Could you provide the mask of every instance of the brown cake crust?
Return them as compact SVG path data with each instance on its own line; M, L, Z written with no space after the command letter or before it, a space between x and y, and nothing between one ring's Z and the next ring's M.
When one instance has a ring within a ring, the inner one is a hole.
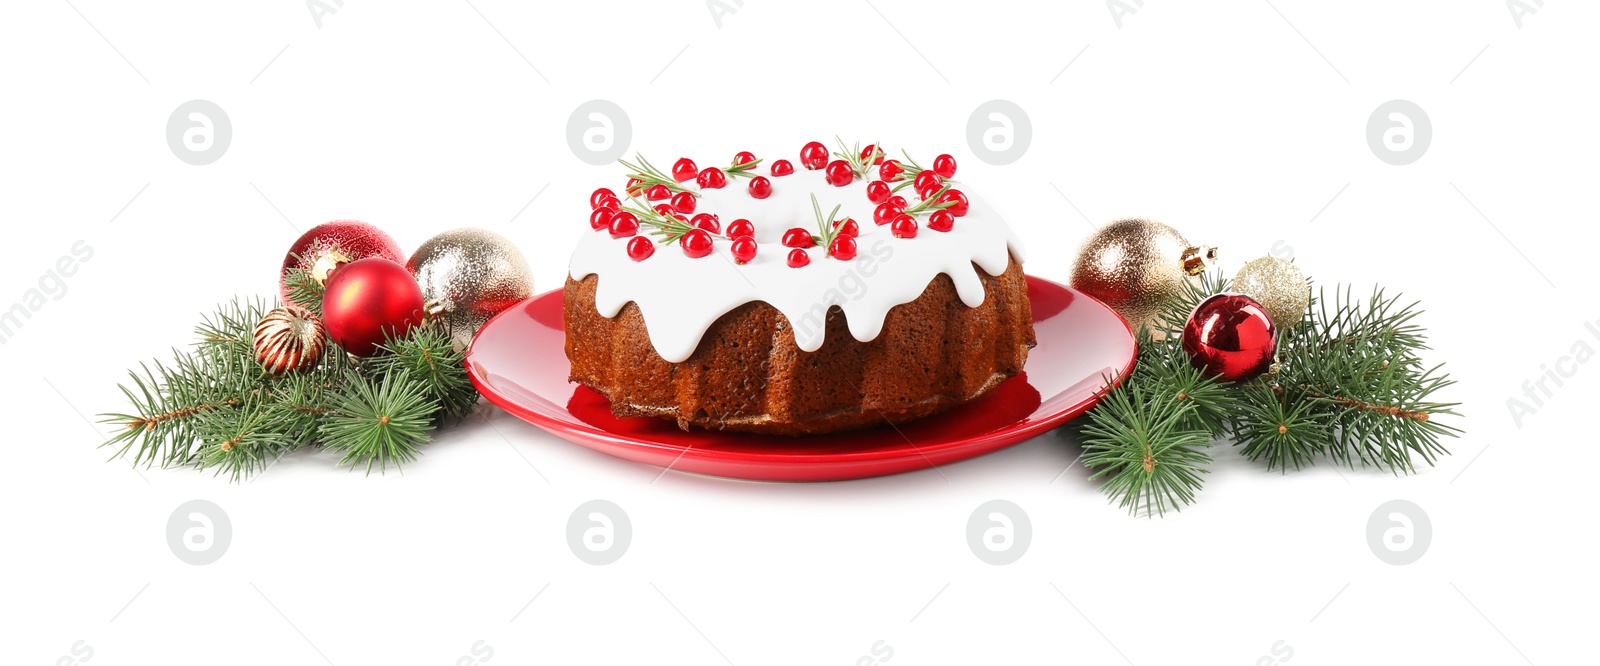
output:
M571 379L608 397L616 416L661 416L675 419L680 427L791 435L836 432L919 419L979 397L1020 371L1035 342L1026 278L1014 258L1002 274L994 277L974 266L983 283L985 301L976 308L964 305L948 275L938 275L917 299L891 308L878 338L860 343L848 332L844 312L836 305L827 312L825 342L815 353L798 350L786 316L765 302L746 303L714 321L691 356L681 363L669 363L651 345L639 307L629 301L615 318L602 317L595 306L596 274L565 282L564 299L567 356L571 362Z

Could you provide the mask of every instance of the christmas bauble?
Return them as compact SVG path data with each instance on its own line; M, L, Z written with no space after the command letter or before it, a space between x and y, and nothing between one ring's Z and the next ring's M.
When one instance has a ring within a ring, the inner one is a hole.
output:
M373 257L338 266L328 277L323 302L323 317L328 337L354 356L367 357L376 354L380 345L390 338L401 337L424 319L424 303L420 288L404 266L388 259Z
M405 265L419 284L429 309L444 322L458 349L466 350L476 333L489 319L532 295L532 277L527 263L520 251L505 237L484 229L464 228L444 232L423 243Z
M290 304L269 311L253 330L253 346L256 359L264 369L273 375L302 370L315 366L325 349L325 332L323 323L311 312L299 306Z
M1232 282L1233 289L1254 299L1266 309L1277 327L1286 329L1298 323L1308 308L1310 301L1310 285L1302 271L1292 262L1272 256L1267 256L1250 261L1241 268Z
M315 226L298 238L286 254L280 272L280 293L287 302L290 293L284 279L292 268L306 268L318 282L325 282L328 275L338 265L372 257L380 257L402 264L405 259L400 247L389 235L371 224L350 220L338 220Z
M1244 294L1224 293L1215 295L1201 302L1187 320L1182 333L1182 346L1194 365L1206 370L1208 374L1230 381L1241 381L1253 378L1267 371L1274 361L1277 341L1276 328L1270 316L1262 305Z
M1198 281L1197 277L1217 255L1213 248L1191 246L1183 236L1168 225L1144 219L1124 219L1098 229L1082 246L1072 270L1072 286L1104 303L1119 313L1136 332L1142 327L1149 326L1158 339L1165 337L1156 322L1162 304L1180 293L1186 281Z

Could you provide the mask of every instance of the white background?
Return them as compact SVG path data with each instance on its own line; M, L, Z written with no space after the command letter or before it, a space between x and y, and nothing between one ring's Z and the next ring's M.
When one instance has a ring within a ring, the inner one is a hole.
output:
M1517 22L1502 2L1147 2L1117 23L1105 3L780 2L749 0L716 23L703 2L346 2L317 23L303 3L45 1L9 4L0 25L1 308L11 308L81 239L95 254L3 347L5 577L0 646L7 663L457 663L480 640L497 663L855 664L891 648L890 664L970 663L1572 663L1592 651L1593 543L1593 407L1600 370L1583 364L1536 412L1515 423L1505 403L1581 343L1600 349L1583 324L1600 320L1595 292L1596 7L1556 0ZM710 164L743 149L782 154L831 135L957 156L964 179L1005 210L1030 245L1029 273L1065 282L1074 251L1093 224L1143 214L1224 249L1228 268L1277 249L1323 283L1382 284L1423 301L1434 352L1461 383L1443 397L1465 403L1451 457L1409 479L1370 469L1272 473L1223 447L1196 505L1161 519L1133 518L1104 501L1059 432L977 460L890 478L812 485L753 484L660 472L567 444L486 405L469 425L446 432L405 472L365 478L314 452L293 456L242 486L187 470L137 470L107 458L93 415L124 407L116 387L126 368L187 342L198 314L237 294L271 294L281 256L300 231L333 218L360 218L387 228L407 250L449 227L484 226L514 239L531 260L539 290L557 288L595 186L617 182L618 168L585 165L566 146L567 115L596 97L626 109L638 149L663 164L684 153ZM600 497L624 507L635 526L632 547L615 565L588 566L568 551L564 525L576 505ZM991 567L967 549L965 521L982 501L1013 500L1031 516L1034 543L1016 564ZM1013 100L1032 118L1033 144L1014 165L986 166L966 144L967 115L988 99ZM1432 518L1433 543L1414 565L1390 566L1368 549L1365 526L1375 507L1393 498L1414 501ZM165 144L167 116L191 98L218 103L233 123L232 147L210 166L181 163ZM233 541L217 563L192 567L168 550L165 523L182 501L213 500L232 519ZM1366 145L1367 116L1391 98L1417 102L1432 120L1432 146L1410 166L1384 164Z

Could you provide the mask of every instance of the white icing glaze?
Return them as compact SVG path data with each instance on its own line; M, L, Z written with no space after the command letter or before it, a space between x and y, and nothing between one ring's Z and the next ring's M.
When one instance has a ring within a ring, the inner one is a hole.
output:
M727 240L717 239L713 255L691 259L676 245L658 245L654 254L640 263L628 258L625 239L613 239L605 231L586 231L572 255L568 272L575 281L592 274L599 275L595 301L601 316L615 317L630 300L638 304L654 349L667 361L675 363L689 359L708 327L724 314L746 302L765 301L790 320L798 348L815 352L824 342L826 312L833 304L843 308L852 337L864 342L877 338L890 308L916 299L939 273L950 275L962 301L971 308L982 304L985 294L974 264L994 276L1004 272L1011 257L1024 261L1022 244L995 211L960 182L955 186L969 197L969 213L957 219L950 233L927 229L927 215L917 216L920 227L916 238L895 239L887 225L874 225L863 179L842 188L825 182L822 170L809 171L797 165L795 174L779 177L768 176L770 160L757 167L773 184L773 194L763 201L749 196L746 179L730 178L727 188L702 190L695 213L716 213L725 229L734 219L747 218L756 226L757 258L742 266L734 263ZM837 219L852 217L859 224L858 257L848 262L828 257L820 246L809 249L811 264L795 269L787 265L788 248L781 245L782 232L794 226L818 232L810 196L814 192L825 216L836 204L841 206ZM915 204L918 198L909 187L899 193Z

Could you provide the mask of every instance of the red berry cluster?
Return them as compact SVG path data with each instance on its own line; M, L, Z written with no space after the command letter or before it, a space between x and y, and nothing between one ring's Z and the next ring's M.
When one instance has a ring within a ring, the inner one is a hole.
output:
M673 165L669 176L640 158L643 168L630 175L625 190L638 206L624 210L618 196L609 188L600 188L591 193L591 228L608 232L614 238L628 238L627 256L639 262L653 255L657 242L639 232L643 224L670 243L676 241L688 257L698 258L711 255L716 237L730 240L730 252L738 265L753 261L757 252L753 223L743 218L728 224L725 236L718 216L697 211L698 194L676 184L692 180L701 189L725 188L730 178L748 178L747 191L752 198L765 199L773 194L772 180L753 172L762 161L751 152L740 151L727 168L699 168L693 160L681 157ZM840 144L841 152L830 152L822 142L812 141L801 148L799 164L809 170L823 170L826 182L843 188L858 178L869 178L874 167L880 178L866 183L867 199L876 205L872 221L887 226L896 238L915 238L920 227L917 215L927 214L926 227L941 233L953 230L955 219L967 214L970 205L965 195L950 185L957 169L952 155L939 154L928 169L908 157L906 162L888 158L880 147L872 143L857 151ZM853 219L827 219L817 210L820 235L799 227L785 231L781 243L790 249L786 262L793 268L810 264L809 248L825 245L826 256L847 261L855 258L860 227ZM793 174L796 166L785 158L770 163L769 176L776 178ZM921 199L915 205L895 193L909 186ZM636 198L642 196L647 202L659 202L646 211Z

